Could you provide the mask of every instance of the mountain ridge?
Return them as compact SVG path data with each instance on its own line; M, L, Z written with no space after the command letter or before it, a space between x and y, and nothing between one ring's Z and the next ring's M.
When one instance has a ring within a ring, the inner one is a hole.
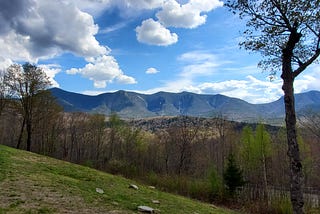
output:
M214 95L206 94L197 94L189 92L172 93L170 92L159 92L152 94L144 94L121 90L114 92L109 92L97 95L86 95L67 91L57 88L50 88L52 94L67 112L74 112L78 111L92 113L99 113L108 115L114 112L123 118L144 118L162 116L174 116L183 115L201 117L213 117L218 115L226 117L233 120L244 121L262 119L269 119L284 118L284 108L283 97L273 102L261 104L253 104L237 98L234 98L219 94ZM310 91L295 95L296 101L296 109L298 113L310 110L320 111L320 91Z

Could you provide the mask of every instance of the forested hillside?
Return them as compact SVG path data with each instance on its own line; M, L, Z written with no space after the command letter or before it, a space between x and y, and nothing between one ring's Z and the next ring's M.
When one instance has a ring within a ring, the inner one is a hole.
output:
M231 122L222 117L210 119L187 117L178 117L123 121L115 113L106 120L104 115L81 113L66 113L57 108L45 107L41 106L39 114L34 118L31 151L71 162L89 166L104 171L136 179L165 190L209 202L219 203L238 208L244 206L247 210L274 211L286 208L290 210L290 204L283 202L288 200L288 159L286 155L287 148L284 128L258 124L250 124ZM320 119L318 115L312 115L313 121L304 119L304 126L300 128L299 136L304 167L306 193L311 190L318 196L320 172L319 164L320 140L315 121ZM21 125L21 119L18 112L12 109L1 115L1 142L7 146L17 147ZM229 191L224 184L229 155L233 155L236 166L242 171L241 175L245 182L244 189L233 196L229 195ZM279 196L271 197L271 208L260 202L264 200L268 191L279 189ZM26 136L23 132L20 149L26 149ZM320 206L310 200L309 209L313 206ZM258 194L252 198L252 191Z

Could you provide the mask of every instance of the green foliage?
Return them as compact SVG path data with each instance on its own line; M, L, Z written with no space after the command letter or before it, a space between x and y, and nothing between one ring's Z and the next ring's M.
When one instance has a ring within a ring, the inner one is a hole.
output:
M289 197L285 197L283 198L277 199L273 199L271 202L271 208L274 213L283 214L292 214L293 212L291 202Z
M213 199L220 198L222 198L223 194L223 183L222 179L219 175L215 167L213 166L212 166L209 171L209 175L208 178L210 183L211 191L211 192Z
M269 133L265 129L264 124L258 124L256 128L255 135L252 130L251 127L247 126L243 129L242 133L240 153L243 160L243 164L246 174L248 175L253 173L256 174L256 171L261 169L263 172L265 169L265 165L267 160L272 154L271 138Z
M109 118L109 123L108 123L110 127L110 128L114 129L118 129L123 125L123 121L121 121L120 117L114 112L112 113L111 114Z
M301 136L302 135L298 135L298 143L300 151L301 157L301 162L303 167L302 168L305 180L305 182L308 182L308 179L312 173L314 160L313 159L311 153L311 149L309 145L303 141L303 140Z
M244 161L244 166L246 170L250 170L255 167L253 166L256 164L253 160L253 150L254 138L252 128L249 126L245 126L242 131L241 144L242 142L240 149L240 154L242 158Z
M254 134L251 128L252 127L247 126L243 128L241 141L242 143L241 152L242 156L246 162L245 165L249 164L250 166L254 168L260 165L262 160L262 158L266 158L270 156L272 153L271 140L270 135L265 129L264 125L262 124L258 124L257 129L256 127L255 136Z
M272 152L271 142L271 138L270 135L266 130L263 124L258 124L257 128L256 129L255 142L254 147L254 151L259 157L256 159L261 159L262 155L263 156L266 158L270 156Z
M242 170L240 169L236 163L236 161L234 155L231 153L228 158L227 168L226 169L223 175L224 182L230 195L232 196L234 195L237 188L243 186L245 183Z

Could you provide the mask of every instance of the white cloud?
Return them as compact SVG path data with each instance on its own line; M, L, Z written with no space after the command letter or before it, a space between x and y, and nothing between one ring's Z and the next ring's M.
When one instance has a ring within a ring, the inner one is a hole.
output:
M129 8L144 9L149 9L147 10L158 8L162 6L165 0L119 0L115 0L113 1L117 1L124 6Z
M93 96L99 95L104 93L113 92L115 91L104 91L96 90L98 91L92 90L89 90L80 92L82 94Z
M282 81L272 82L267 80L263 81L259 80L249 75L246 79L242 80L229 80L217 82L208 82L197 84L192 81L193 80L182 78L180 79L170 80L164 83L163 86L140 92L149 94L159 92L157 91L178 92L187 91L200 94L222 94L226 96L238 98L242 99L250 103L265 103L274 101L281 97L283 93L281 89Z
M6 59L0 56L0 72L7 69L12 63L13 65L13 63L10 59Z
M223 2L218 0L190 0L188 3L181 5L175 0L169 0L164 3L162 9L156 15L160 23L161 23L166 27L192 28L195 28L205 23L207 16L203 14L223 5Z
M305 91L315 90L319 90L320 92L320 65L318 64L312 64L311 66L298 77L297 78L294 83L295 91L296 93L307 92Z
M273 101L277 99L283 94L281 89L282 81L280 80L276 80L271 82L267 79L263 80L260 80L255 77L248 75L245 80L231 80L216 82L208 83L203 83L198 86L202 93L212 93L216 94L217 93L222 94L227 96L239 98L247 101L251 103L262 103L269 102Z
M86 12L95 16L98 16L102 14L104 10L108 9L109 8L113 5L112 0L68 0L71 1L75 5L82 11Z
M213 54L205 52L206 51L191 51L183 54L178 57L178 60L183 61L197 63L202 63L204 61L212 60L216 57Z
M123 74L120 75L116 77L116 81L121 84L136 84L137 82L134 78Z
M155 68L151 67L146 70L146 74L155 74L160 72Z
M166 46L174 44L178 41L178 35L170 32L170 30L166 27L189 28L195 28L205 23L207 16L203 14L223 5L223 2L216 0L191 0L185 4L181 4L175 0L166 0L161 3L159 1L159 6L161 5L161 10L155 14L158 19L158 22L150 18L142 22L141 26L136 27L137 39L140 43L145 43L151 45Z
M9 59L12 61L24 61L35 62L36 60L34 56L29 52L28 48L31 44L30 43L30 37L22 35L17 34L13 31L15 30L10 30L10 31L0 37L0 56L4 58Z
M218 59L219 58L215 55L210 53L199 51L193 51L185 53L178 57L178 60L184 63L186 63L184 66L180 75L186 78L194 78L198 76L209 76L213 74L216 70L217 67L222 65L224 62Z
M174 93L178 92L187 91L197 93L201 93L201 91L194 87L192 81L188 79L184 79L182 78L180 79L170 80L163 83L163 85L158 87L147 90L141 91L137 91L137 92L149 94L156 93L160 91L170 92Z
M197 51L187 52L179 56L177 59L182 65L180 73L168 80L164 82L162 86L145 91L145 93L154 93L160 91L178 92L187 91L202 94L222 94L230 97L234 97L242 99L252 103L264 103L274 101L280 97L283 93L281 88L282 84L282 80L277 78L272 81L269 80L267 76L262 80L252 75L248 75L245 79L237 79L235 75L229 80L221 80L215 81L216 77L222 78L218 75L223 75L220 70L223 69L223 64L228 64L231 62L227 61L221 60L219 56L206 51ZM239 73L253 67L249 66L227 71L233 73ZM207 80L204 82L196 82L197 78L201 77L205 76ZM212 82L208 80L212 78ZM260 73L256 75L260 76ZM256 72L252 73L256 74Z
M65 71L69 74L81 74L83 77L88 78L94 82L94 87L97 88L104 88L106 87L108 83L113 83L111 82L116 81L123 84L135 84L136 82L134 78L123 74L123 73L114 57L109 55L101 55L103 56L88 58L87 60L89 63L83 68L73 68L69 70Z
M137 27L136 30L137 40L142 43L145 43L150 45L167 46L176 43L178 40L178 35L174 33L172 33L162 25L158 22L157 22L150 18L142 22L142 25Z
M150 10L158 8L162 6L165 0L69 0L69 2L71 2L75 5L82 11L86 12L96 17L98 17L102 15L105 10L111 9L118 8L121 12L120 16L128 18L135 16L136 16L144 11L142 10Z
M39 65L39 67L43 68L44 71L49 78L50 82L52 87L59 87L59 84L58 83L54 78L56 75L57 74L61 72L61 68L60 65L54 64L47 64L43 65Z
M98 31L98 27L94 22L93 17L87 13L81 11L72 3L65 1L54 1L40 0L34 1L28 0L22 1L14 0L8 4L3 1L0 2L0 6L2 10L0 13L1 26L2 26L0 43L2 47L0 51L1 56L16 61L22 60L35 62L39 59L48 58L61 54L63 52L71 52L80 56L94 56L106 53L106 48L100 45L94 36Z

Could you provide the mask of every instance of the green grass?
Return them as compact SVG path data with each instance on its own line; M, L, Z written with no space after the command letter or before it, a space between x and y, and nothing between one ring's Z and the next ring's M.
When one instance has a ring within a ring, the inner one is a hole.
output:
M158 213L189 214L212 214L235 213L235 212L204 203L179 196L159 191L137 183L131 180L101 172L90 168L69 163L27 152L10 148L0 145L0 214L5 213L36 213L34 214L46 213L138 213L137 207L141 205L146 205L158 210ZM135 184L139 187L138 191L127 187L131 184ZM104 190L103 194L96 193L96 188L100 188ZM151 200L158 200L161 204L153 204Z

